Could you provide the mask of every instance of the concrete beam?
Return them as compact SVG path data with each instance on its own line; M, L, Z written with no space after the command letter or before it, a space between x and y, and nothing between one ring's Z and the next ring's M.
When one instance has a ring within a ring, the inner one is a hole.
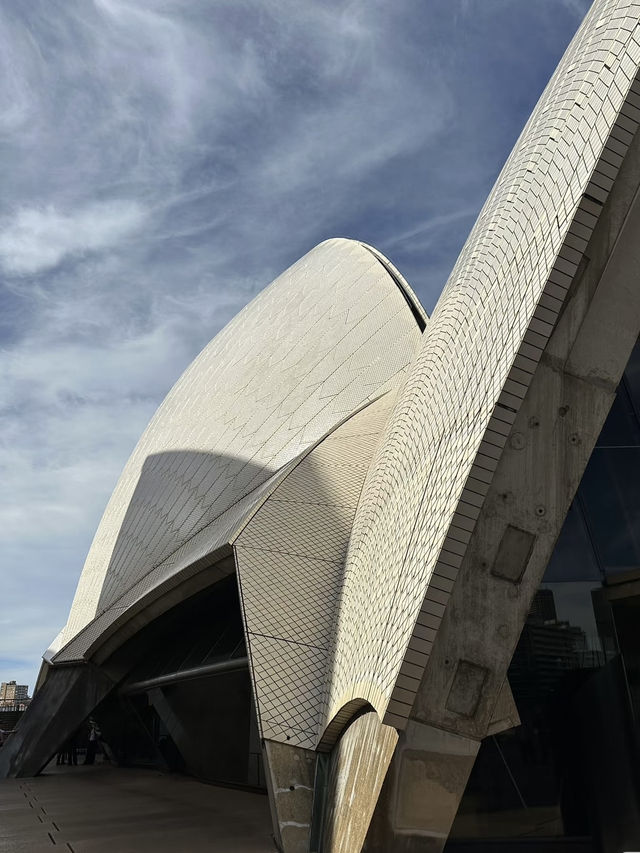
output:
M373 822L366 849L403 853L440 853L445 843L481 739L492 733L507 670L534 595L540 583L572 501L615 396L615 391L640 332L640 139L635 139L586 251L587 262L578 269L561 314L515 420L466 551L411 712L409 726L394 756L385 793ZM417 723L429 730L433 739L461 738L469 755L463 771L458 763L420 758L420 773L414 760L406 757L419 741ZM434 784L441 791L438 818L430 818Z
M419 853L439 853L445 843L479 747L479 741L410 720L405 730L401 732L397 748L363 848L364 853Z
M36 694L22 718L16 732L12 734L0 752L0 778L36 776L82 724L95 708L116 685L117 681L103 670L87 663L61 667L51 667L46 679Z

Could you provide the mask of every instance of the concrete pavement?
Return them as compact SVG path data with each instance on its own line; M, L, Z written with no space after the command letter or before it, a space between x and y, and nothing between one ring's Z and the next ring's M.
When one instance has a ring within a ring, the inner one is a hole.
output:
M0 853L55 853L54 849L68 853L180 853L185 850L191 853L273 853L268 798L264 795L204 784L188 777L164 774L155 771L98 765L90 767L56 767L54 762L37 778L0 780Z

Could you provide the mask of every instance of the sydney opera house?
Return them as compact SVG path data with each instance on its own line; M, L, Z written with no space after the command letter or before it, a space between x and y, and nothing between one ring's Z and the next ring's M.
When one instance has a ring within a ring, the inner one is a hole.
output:
M0 776L34 776L90 714L97 719L119 761L179 771L212 782L268 791L276 842L283 853L383 851L554 851L619 853L640 844L640 133L640 1L596 0L539 101L480 214L431 317L427 317L407 281L381 253L362 242L335 238L317 246L274 281L205 348L166 397L127 463L95 534L65 627L45 654L37 692L17 731L0 753Z

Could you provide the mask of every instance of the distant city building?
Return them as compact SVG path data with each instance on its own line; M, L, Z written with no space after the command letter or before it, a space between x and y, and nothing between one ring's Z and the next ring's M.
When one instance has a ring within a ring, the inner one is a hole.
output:
M25 710L29 703L30 699L28 692L28 685L19 685L14 681L0 683L0 709L5 710Z
M509 681L516 701L551 695L566 671L585 667L586 639L585 632L579 627L557 619L553 591L549 589L539 589L536 594L509 669Z
M536 593L529 612L528 622L546 622L550 621L555 622L557 618L554 596L552 589L539 589Z

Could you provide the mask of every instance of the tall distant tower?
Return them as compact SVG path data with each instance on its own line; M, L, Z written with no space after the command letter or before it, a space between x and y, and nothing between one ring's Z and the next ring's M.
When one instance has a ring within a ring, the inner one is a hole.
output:
M13 681L0 683L0 707L4 707L29 700L28 691L28 685L18 685L14 679Z

